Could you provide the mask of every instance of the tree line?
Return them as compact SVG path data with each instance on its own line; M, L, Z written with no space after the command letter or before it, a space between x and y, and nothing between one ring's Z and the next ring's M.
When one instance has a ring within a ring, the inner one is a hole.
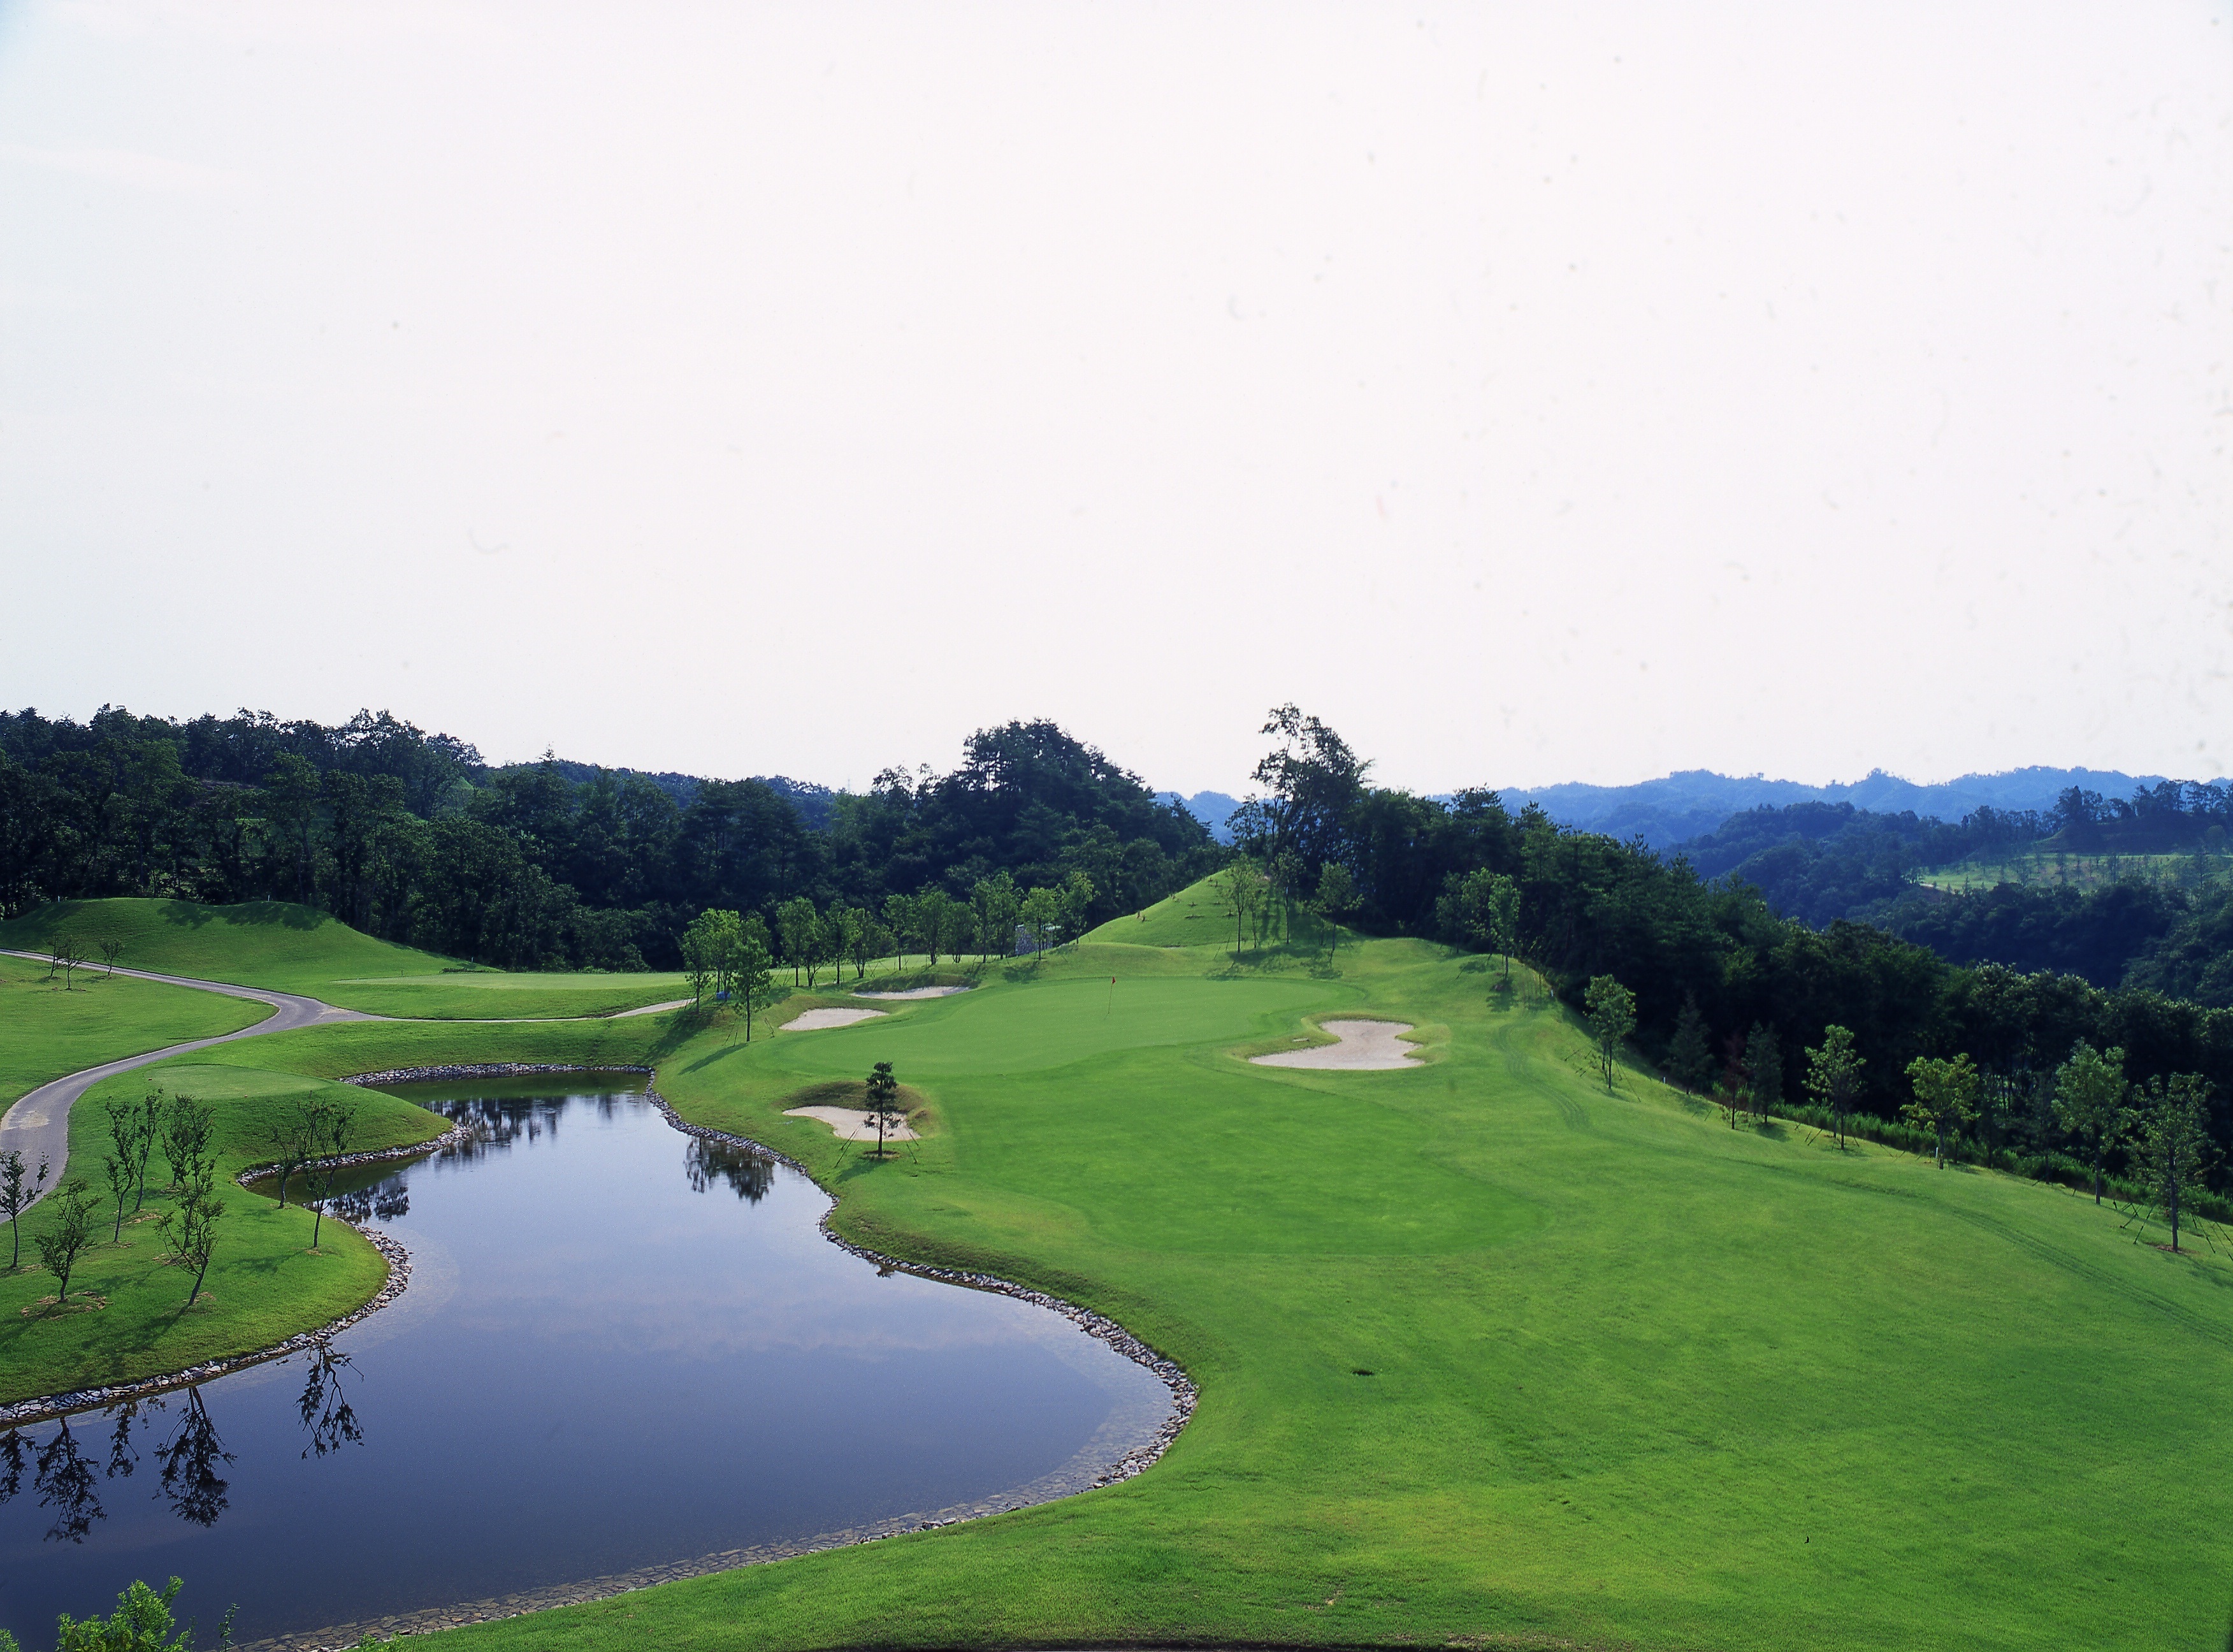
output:
M1369 766L1331 727L1290 706L1277 709L1263 728L1273 745L1254 773L1260 794L1234 816L1241 851L1258 865L1287 864L1291 886L1314 890L1329 867L1339 866L1351 890L1346 920L1370 933L1413 934L1526 959L1566 1001L1586 1013L1590 982L1609 977L1631 996L1632 1048L1666 1070L1705 1062L1731 1093L1784 1102L1802 1096L1810 1058L1833 1026L1846 1030L1857 1059L1852 1107L1896 1133L1917 1095L1914 1063L1966 1059L1977 1077L1975 1112L1944 1124L1946 1150L2040 1174L2080 1177L2094 1149L2057 1109L2058 1076L2079 1046L2118 1050L2132 1109L2144 1121L2171 1086L2198 1087L2207 1135L2222 1154L2233 1141L2233 1013L2135 984L2102 987L2069 972L1953 963L1872 925L1839 919L1820 929L1777 914L1754 886L1703 877L1685 857L1557 824L1534 804L1512 814L1492 790L1463 790L1444 802L1370 784ZM2108 1174L2133 1170L2147 1131L2137 1123L2106 1149Z
M865 980L870 964L888 960L903 972L913 957L934 971L945 959L961 960L973 953L980 964L1020 951L1036 953L1072 942L1091 927L1097 891L1084 873L1073 871L1061 887L1024 889L1005 871L977 880L964 900L932 883L915 895L891 894L876 908L833 901L824 908L802 894L778 906L771 921L758 912L707 908L693 918L680 937L681 965L697 1000L732 1001L745 1019L748 1041L754 1015L771 998L778 966L790 970L792 985L814 990L825 968L838 985L850 966L855 983Z
M0 913L11 916L46 901L109 895L173 896L214 904L271 900L303 902L382 938L506 968L679 968L684 929L706 908L758 913L774 933L778 908L796 900L882 912L889 897L937 892L967 907L980 882L1004 875L1019 890L1068 891L1078 877L1097 893L1072 930L1157 899L1212 869L1222 856L1204 827L1093 748L1048 722L1012 723L972 735L954 771L886 769L865 794L825 793L755 779L692 782L544 761L492 769L469 743L368 712L336 728L249 712L177 722L107 707L86 722L0 712Z

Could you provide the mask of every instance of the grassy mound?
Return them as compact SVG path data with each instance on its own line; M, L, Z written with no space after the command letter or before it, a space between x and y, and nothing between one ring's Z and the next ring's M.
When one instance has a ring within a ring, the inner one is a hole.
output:
M410 1018L480 1019L605 1015L688 995L681 974L517 973L478 968L368 936L316 909L283 901L212 907L182 900L116 899L51 903L0 926L0 948L41 952L67 934L98 959L97 942L105 939L123 944L118 963L126 967L297 992L370 1013Z
M39 952L67 934L98 958L95 943L104 938L123 943L119 962L126 967L315 994L318 987L342 979L435 974L454 960L375 940L314 908L276 901L216 907L186 901L119 898L49 903L0 927L0 947Z

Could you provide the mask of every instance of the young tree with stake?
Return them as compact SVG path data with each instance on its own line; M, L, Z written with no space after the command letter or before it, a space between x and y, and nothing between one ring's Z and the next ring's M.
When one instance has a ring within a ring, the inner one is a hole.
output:
M278 1208L286 1208L288 1187L294 1174L316 1155L322 1132L325 1104L314 1097L297 1098L290 1111L268 1129L264 1141L274 1154L274 1162L280 1176Z
M1914 1099L1902 1110L1908 1119L1934 1132L1936 1166L1944 1168L1947 1138L1975 1116L1979 1076L1969 1056L1964 1052L1950 1060L1917 1057L1905 1070L1915 1090Z
M161 1086L156 1083L142 1096L135 1121L134 1139L135 1161L135 1212L144 1205L148 1166L160 1134L162 1115L166 1096Z
M10 1272L21 1266L20 1252L21 1233L19 1218L41 1195L49 1174L49 1163L42 1156L34 1177L28 1171L20 1149L10 1149L0 1155L0 1213L9 1222L11 1239Z
M2101 1202L2105 1159L2126 1129L2127 1116L2125 1104L2129 1087L2123 1073L2125 1053L2121 1046L2098 1052L2083 1039L2077 1044L2069 1060L2056 1070L2054 1106L2059 1124L2085 1145L2093 1173L2093 1192L2097 1206Z
M1247 855L1236 855L1217 879L1232 907L1236 923L1235 964L1240 963L1245 945L1248 919L1261 897L1262 876L1256 864Z
M1357 892L1353 877L1346 866L1331 860L1322 868L1312 907L1326 926L1328 936L1328 963L1331 967L1339 940L1339 920L1356 904Z
M225 1209L214 1187L214 1165L205 1161L196 1162L181 1181L181 1190L173 1210L165 1216L160 1226L172 1245L173 1259L179 1265L195 1269L186 1304L189 1308L198 1300L214 1252L217 1226Z
M133 1184L131 1161L125 1153L119 1150L104 1156L102 1162L103 1174L115 1202L112 1243L120 1243L120 1231Z
M732 1007L742 1009L747 1044L752 1041L753 1018L757 1008L766 1002L773 989L772 958L765 926L755 913L742 924L732 967L733 991Z
M1679 1011L1668 1056L1668 1072L1674 1082L1687 1093L1695 1095L1711 1087L1713 1062L1708 1030L1693 994L1686 994L1683 1008Z
M1592 978L1585 991L1585 1002L1598 1055L1598 1062L1609 1094L1613 1090L1615 1073L1620 1050L1637 1024L1634 994L1609 974Z
M1855 1050L1852 1032L1841 1025L1826 1025L1821 1045L1809 1050L1808 1092L1832 1114L1836 1142L1840 1151L1845 1149L1844 1132L1860 1091L1860 1073L1866 1062Z
M929 967L935 970L951 933L954 903L944 889L931 884L917 894L915 902L920 940L927 954Z
M1756 1123L1764 1122L1782 1101L1783 1063L1779 1042L1772 1027L1755 1023L1746 1044L1744 1063L1750 1109Z
M324 1211L331 1197L333 1186L341 1167L338 1160L346 1154L353 1136L355 1121L353 1112L335 1105L325 1109L322 1148L328 1161L323 1190L316 1202L312 1252L317 1251Z
M880 1161L884 1155L884 1145L888 1132L896 1125L898 1110L898 1087L891 1062L877 1062L865 1082L866 1106L877 1130L876 1156Z
M2178 1252L2182 1224L2190 1214L2195 1197L2204 1190L2204 1180L2213 1154L2208 1128L2207 1103L2210 1085L2201 1075L2185 1074L2152 1080L2148 1088L2150 1103L2139 1130L2137 1165L2145 1177L2151 1201L2170 1226L2172 1252Z
M915 901L904 894L894 894L886 898L882 909L884 924L892 934L897 967L903 974L905 959L916 930L918 920Z
M57 1197L58 1220L34 1239L43 1265L58 1278L56 1307L68 1305L68 1283L77 1259L92 1241L95 1201L90 1188L82 1179L73 1177L61 1187Z

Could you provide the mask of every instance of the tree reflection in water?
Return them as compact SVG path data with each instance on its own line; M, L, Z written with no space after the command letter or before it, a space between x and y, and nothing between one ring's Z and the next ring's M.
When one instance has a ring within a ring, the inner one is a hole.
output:
M139 1455L131 1441L131 1428L140 1412L139 1402L130 1401L113 1409L116 1422L111 1436L110 1450L106 1473L108 1479L128 1478L135 1470Z
M745 1149L691 1137L686 1148L685 1173L692 1190L703 1194L718 1182L730 1186L742 1200L756 1204L768 1193L773 1181L774 1161Z
M349 1356L334 1351L329 1343L321 1342L313 1346L305 1387L298 1401L299 1415L311 1439L300 1455L323 1457L349 1443L361 1443L364 1435L342 1388L342 1372L352 1369Z
M34 1484L42 1506L56 1510L55 1520L46 1534L48 1539L81 1543L94 1523L106 1517L98 1497L93 1461L80 1450L65 1417L55 1437L38 1451Z
M205 1526L212 1525L228 1505L229 1481L217 1474L217 1465L232 1462L210 1418L198 1387L186 1389L186 1408L174 1435L158 1450L162 1490L174 1512L189 1522Z

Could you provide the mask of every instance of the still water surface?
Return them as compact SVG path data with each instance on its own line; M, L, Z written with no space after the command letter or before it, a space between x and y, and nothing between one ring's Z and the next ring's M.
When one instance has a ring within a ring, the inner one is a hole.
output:
M765 1159L680 1135L622 1075L583 1075L387 1088L478 1127L470 1148L366 1177L352 1201L413 1252L413 1283L399 1301L334 1339L334 1363L300 1355L144 1402L0 1434L0 1623L32 1647L48 1643L56 1612L105 1610L132 1577L186 1578L179 1606L210 1629L235 1601L241 1641L439 1607L929 1513L1105 1464L1151 1433L1170 1407L1163 1384L1057 1315L1015 1300L879 1271L824 1240L815 1226L828 1201L806 1177Z

